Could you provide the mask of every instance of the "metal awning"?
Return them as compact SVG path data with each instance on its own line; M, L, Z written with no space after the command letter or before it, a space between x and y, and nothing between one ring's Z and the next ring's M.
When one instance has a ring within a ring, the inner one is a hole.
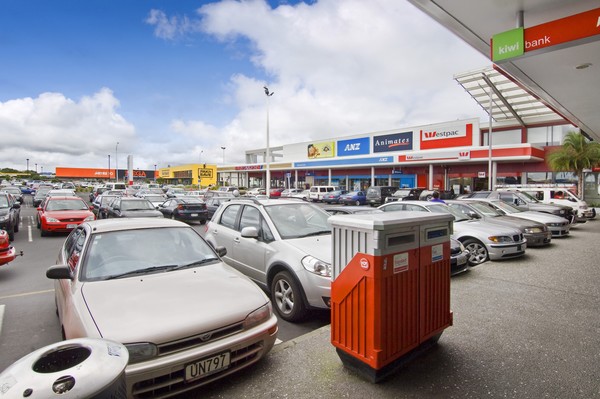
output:
M489 115L490 105L490 89L492 93L492 117L495 122L525 126L534 123L553 121L568 121L541 101L499 71L490 66L483 69L455 75L454 78Z

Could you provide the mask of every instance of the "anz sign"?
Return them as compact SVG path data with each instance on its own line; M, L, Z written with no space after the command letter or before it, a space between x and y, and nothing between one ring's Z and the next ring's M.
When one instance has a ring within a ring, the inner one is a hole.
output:
M370 154L370 141L368 137L360 138L348 140L339 140L337 144L337 157L360 155Z

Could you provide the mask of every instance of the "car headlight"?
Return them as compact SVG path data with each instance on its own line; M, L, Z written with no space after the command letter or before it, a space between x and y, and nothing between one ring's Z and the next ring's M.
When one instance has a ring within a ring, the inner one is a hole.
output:
M46 217L46 222L56 223L60 221L59 220L55 218L50 217Z
M561 209L560 211L559 209L559 214L562 215L563 215L567 212L563 209Z
M331 265L318 259L310 255L303 258L301 262L304 268L308 271L315 274L325 277L331 277Z
M544 231L542 228L538 227L529 227L524 229L525 233L529 234L533 234L540 233Z
M87 217L83 220L86 221L91 221L95 220L95 216L91 215Z
M4 216L0 216L0 222L4 222L8 220L9 219L9 215L2 215Z
M135 343L131 344L124 344L129 353L129 364L137 363L151 359L158 355L158 349L156 345L151 343Z
M267 304L249 314L244 321L243 326L246 330L258 325L270 319L272 315L272 306L269 301Z
M512 238L508 236L492 236L488 237L489 240L496 243L506 243L513 242Z

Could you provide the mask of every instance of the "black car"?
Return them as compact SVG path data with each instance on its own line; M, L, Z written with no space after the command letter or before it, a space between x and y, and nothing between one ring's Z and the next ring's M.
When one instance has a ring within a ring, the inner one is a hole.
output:
M116 197L110 204L107 209L107 218L153 217L163 218L163 214L154 207L151 202L143 198L131 197Z
M159 205L159 211L165 216L163 217L184 221L198 221L203 224L208 220L208 211L206 203L198 198L172 198Z
M111 195L101 194L94 200L93 205L94 208L93 211L96 215L97 219L104 219L108 218L108 208L111 202L119 196Z
M33 207L38 208L41 204L45 199L47 193L52 190L52 187L46 186L42 186L44 187L39 187L36 191L34 196L33 197Z
M385 203L386 198L392 196L398 189L398 187L390 186L370 186L367 191L366 196L366 203L371 206L378 206Z
M16 198L9 193L4 192L0 192L0 229L7 231L10 241L14 241L14 233L19 231L20 215L20 203L16 199Z
M23 193L20 188L21 187L15 186L8 186L1 189L0 190L3 191L10 193L20 204L23 204L24 200Z
M222 203L230 200L235 197L227 197L213 196L207 199L206 198L206 203L208 215L208 219L212 218L212 217L216 211Z

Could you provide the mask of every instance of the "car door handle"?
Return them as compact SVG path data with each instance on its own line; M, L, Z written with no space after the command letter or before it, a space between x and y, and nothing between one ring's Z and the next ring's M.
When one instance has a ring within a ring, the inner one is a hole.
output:
M235 237L233 241L236 243L240 243L240 238L239 237Z

